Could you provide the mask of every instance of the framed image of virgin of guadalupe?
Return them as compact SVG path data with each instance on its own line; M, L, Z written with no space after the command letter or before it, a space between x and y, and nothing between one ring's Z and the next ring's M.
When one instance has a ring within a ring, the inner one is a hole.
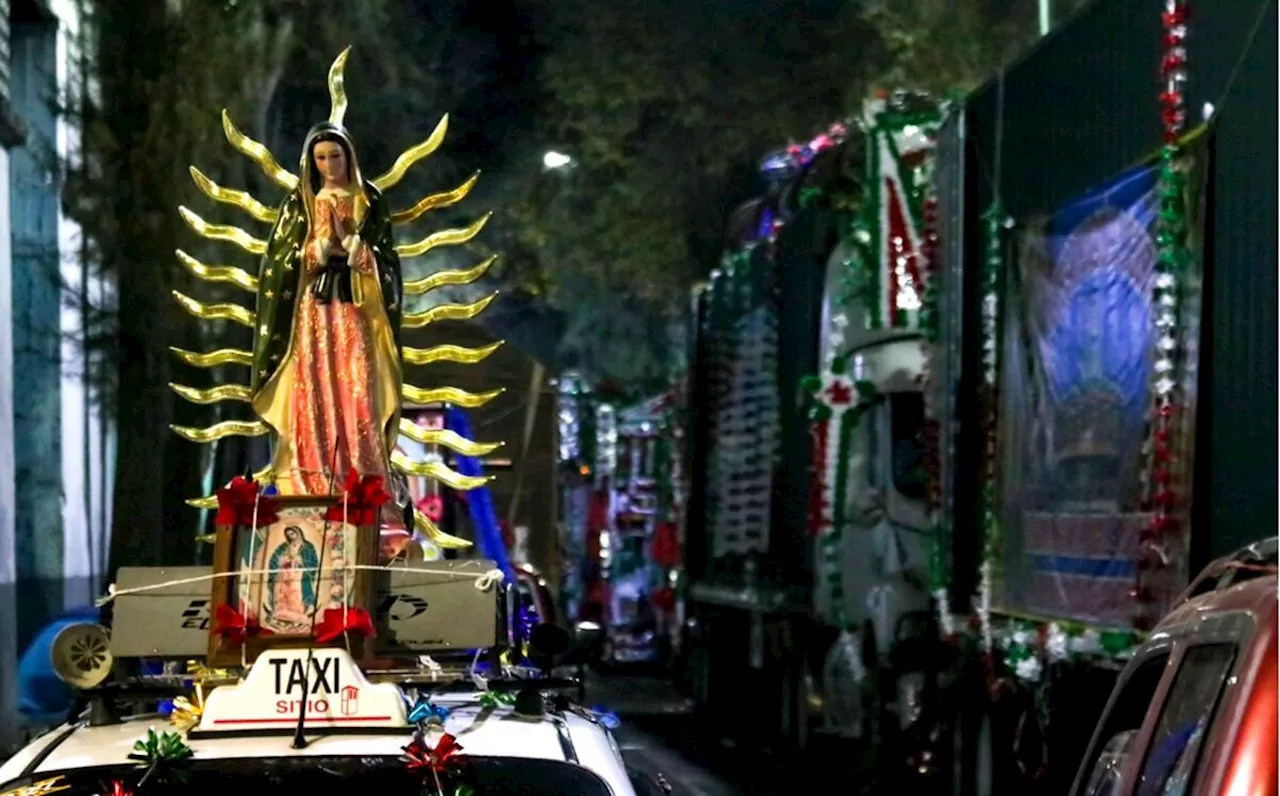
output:
M368 516L343 516L340 498L298 497L261 498L256 516L244 510L235 524L218 523L214 548L214 577L210 608L211 622L208 656L210 666L233 666L250 663L265 649L309 646L345 646L358 661L372 650L373 572L364 568L377 565L379 534L376 522L362 525Z

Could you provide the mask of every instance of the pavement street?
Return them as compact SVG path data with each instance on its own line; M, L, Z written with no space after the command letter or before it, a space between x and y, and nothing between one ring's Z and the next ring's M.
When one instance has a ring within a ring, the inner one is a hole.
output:
M602 676L589 674L587 685L587 705L617 714L621 723L614 733L626 761L636 769L652 776L662 774L673 787L673 796L771 796L785 792L776 788L776 776L769 776L760 760L748 761L730 745L699 733L694 725L688 700L682 697L671 684L658 678L629 675Z

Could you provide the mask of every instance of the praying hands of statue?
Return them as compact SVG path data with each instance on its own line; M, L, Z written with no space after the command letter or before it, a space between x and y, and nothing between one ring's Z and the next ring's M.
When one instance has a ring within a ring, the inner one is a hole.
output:
M367 256L367 251L360 251L360 241L354 220L349 217L344 218L339 212L335 200L329 218L331 232L334 240L338 241L349 256L348 266L365 273L371 273L373 269L371 258Z
M349 238L355 234L355 230L354 225L350 219L343 219L337 211L336 206L333 211L329 214L330 225L332 233L333 239L344 243L344 247Z

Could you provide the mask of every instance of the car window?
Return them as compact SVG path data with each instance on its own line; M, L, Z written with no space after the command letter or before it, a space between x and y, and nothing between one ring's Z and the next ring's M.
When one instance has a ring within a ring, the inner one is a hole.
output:
M1138 730L1127 730L1112 736L1107 742L1092 771L1084 792L1085 796L1103 796L1119 792L1122 782L1123 766L1131 754L1137 736Z
M410 771L397 757L303 757L202 760L192 761L182 781L148 781L144 792L150 796L225 796L229 793L302 793L311 796L350 796L353 787L380 796L419 796L425 791L422 773ZM611 796L610 789L600 777L582 767L559 761L501 757L469 757L464 767L441 774L444 791L451 795L459 785L469 787L474 796ZM126 786L136 785L139 771L133 765L90 768L40 774L0 786L0 793L58 778L56 790L63 796L89 796L107 792L108 783L119 779Z
M1134 744L1158 687L1168 661L1168 654L1157 654L1142 662L1123 684L1110 710L1103 719L1102 730L1098 736L1098 742L1087 767L1088 774L1082 796L1106 796L1122 792L1124 769L1134 750Z
M1163 706L1152 738L1139 782L1138 796L1183 796L1193 775L1202 746L1211 724L1236 656L1236 646L1231 643L1193 646L1186 652Z
M866 456L866 465L865 469L868 487L874 491L879 491L884 488L881 459L880 441L882 433L881 425L885 411L883 402L877 402L872 404L863 417L860 424L865 430Z
M892 435L892 474L894 487L902 496L912 500L922 500L926 493L926 473L924 463L924 441L922 435L924 428L924 399L922 393L905 392L890 394L891 429Z

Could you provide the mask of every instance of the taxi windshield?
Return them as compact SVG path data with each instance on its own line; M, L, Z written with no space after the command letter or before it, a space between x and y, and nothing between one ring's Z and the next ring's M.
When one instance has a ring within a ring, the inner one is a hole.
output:
M354 785L361 792L388 796L434 794L438 791L430 772L412 772L396 757L348 757L300 756L296 757L196 760L183 767L180 775L146 783L145 792L148 796L225 796L229 793L268 793L279 787L304 796L350 796ZM469 757L465 767L441 775L441 791L446 796L467 792L478 796L610 796L611 791L604 781L589 770L566 762L506 757ZM66 796L113 793L113 781L120 781L132 790L140 773L136 767L126 765L88 768L38 774L0 787L0 792L60 779L51 790Z

